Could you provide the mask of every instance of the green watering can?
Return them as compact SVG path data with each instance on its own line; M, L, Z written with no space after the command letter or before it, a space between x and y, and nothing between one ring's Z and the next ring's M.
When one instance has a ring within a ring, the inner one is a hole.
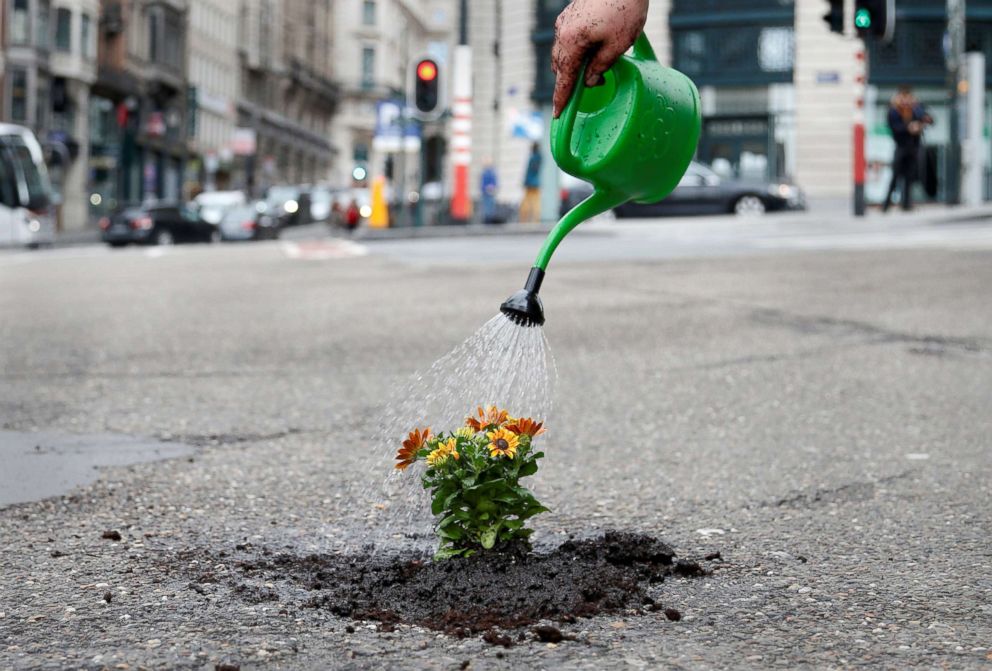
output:
M523 289L512 296L500 307L503 313L521 325L530 326L544 324L543 306L538 294L550 258L564 237L580 223L630 200L648 203L657 202L672 192L683 176L696 150L701 128L699 93L692 81L681 73L660 65L646 36L642 33L634 43L632 55L621 57L603 76L604 81L599 87L584 87L584 72L578 79L573 94L561 115L551 124L551 149L553 157L562 170L594 185L594 193L566 214L547 237Z

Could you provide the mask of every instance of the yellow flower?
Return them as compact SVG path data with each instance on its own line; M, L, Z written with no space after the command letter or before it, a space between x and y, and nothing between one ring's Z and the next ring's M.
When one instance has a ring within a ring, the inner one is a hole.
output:
M445 442L439 443L438 447L427 456L427 461L429 465L433 467L445 462L450 456L457 460L461 457L456 449L457 445L457 439L451 438Z
M403 470L416 461L417 452L420 450L430 437L430 428L426 428L421 430L416 429L409 433L408 439L403 441L402 446L398 451L396 457L397 463L395 469Z
M466 426L458 429L454 432L455 436L463 438L473 438L476 432L470 427Z
M519 418L506 425L506 428L518 435L526 435L532 438L544 433L545 429L542 423L536 422L532 419L528 418Z
M484 410L481 406L477 408L477 417L469 416L466 420L466 425L478 432L486 428L493 426L498 428L504 425L510 418L508 412L495 406L490 406Z
M494 458L504 456L511 459L515 457L519 442L519 437L512 432L504 428L499 428L495 431L487 433L487 437L490 441L488 448L490 452L490 456Z

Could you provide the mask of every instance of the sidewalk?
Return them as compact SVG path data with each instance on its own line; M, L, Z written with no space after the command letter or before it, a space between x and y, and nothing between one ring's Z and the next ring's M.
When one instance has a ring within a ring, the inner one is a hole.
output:
M533 224L512 222L504 224L443 225L376 229L365 227L359 228L350 238L356 241L396 240L426 238L487 237L496 236L547 235L556 222ZM798 224L850 224L858 220L847 210L838 208L831 211L819 209L813 211L769 213L756 218L740 218L728 215L689 217L665 217L645 219L614 219L610 216L600 216L577 230L583 233L604 233L617 223L636 225L696 222L700 224L717 221L725 223L738 222L742 225L758 220L784 225L794 222ZM885 214L878 210L870 210L864 219L874 221L889 220L894 224L937 225L986 221L992 219L992 202L977 206L960 206L950 207L939 204L926 204L907 214L895 209ZM321 222L283 230L282 239L297 240L330 237L348 237ZM96 244L100 242L100 231L94 228L61 233L54 246L63 247Z

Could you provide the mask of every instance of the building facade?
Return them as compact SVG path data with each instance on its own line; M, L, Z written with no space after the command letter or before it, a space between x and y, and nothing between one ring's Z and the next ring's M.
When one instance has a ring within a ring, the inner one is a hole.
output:
M177 201L183 197L186 163L190 156L188 122L191 118L187 74L187 0L102 0L97 79L93 86L90 110L90 135L91 139L90 182L92 214L101 214L119 205L153 199Z
M240 63L238 53L238 4L228 0L197 0L191 4L189 12L189 45L188 68L190 107L193 112L188 129L191 136L191 149L193 157L188 167L189 179L196 179L198 187L208 190L229 188L232 182L234 133L237 123L237 105L240 77Z
M391 184L391 194L397 199L417 190L422 183L445 182L446 124L444 120L429 120L418 124L408 119L400 137L387 137L383 130L383 104L400 111L411 102L414 66L423 56L432 58L438 63L441 94L439 109L450 106L452 51L455 37L453 29L457 22L456 3L451 0L339 0L334 4L337 15L333 52L335 63L352 63L353 67L342 67L338 73L342 88L342 107L332 129L333 142L340 152L331 180L335 185L364 184L369 177L386 176Z
M672 0L670 24L673 66L691 76L700 88L704 112L704 126L698 157L731 176L796 179L815 201L849 201L853 190L852 133L855 99L855 54L859 41L830 32L823 17L829 6L825 0L744 0ZM938 149L938 173L945 173L944 157L949 139L946 76L942 44L947 18L944 0L898 0L895 37L891 45L869 44L866 110L868 172L866 194L869 202L880 203L888 185L893 144L886 123L887 103L899 85L911 85L938 122L927 133L927 141ZM968 0L968 49L982 51L992 61L992 1Z
M240 142L237 185L259 196L269 185L280 183L316 183L328 181L336 151L330 141L332 119L338 109L340 94L334 75L334 60L330 57L335 22L334 5L330 0L242 0L239 24L240 89L237 107L239 134L247 143Z

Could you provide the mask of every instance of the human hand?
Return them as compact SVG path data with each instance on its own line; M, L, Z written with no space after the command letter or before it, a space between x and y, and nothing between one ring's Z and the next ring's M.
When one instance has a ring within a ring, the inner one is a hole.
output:
M585 73L586 86L594 86L601 82L603 72L610 68L616 60L628 50L641 32L646 22L649 0L573 0L562 12L556 21L555 40L552 52L552 68L556 75L556 82L553 100L553 114L557 119L566 104L575 86L585 58L590 55L590 61Z

